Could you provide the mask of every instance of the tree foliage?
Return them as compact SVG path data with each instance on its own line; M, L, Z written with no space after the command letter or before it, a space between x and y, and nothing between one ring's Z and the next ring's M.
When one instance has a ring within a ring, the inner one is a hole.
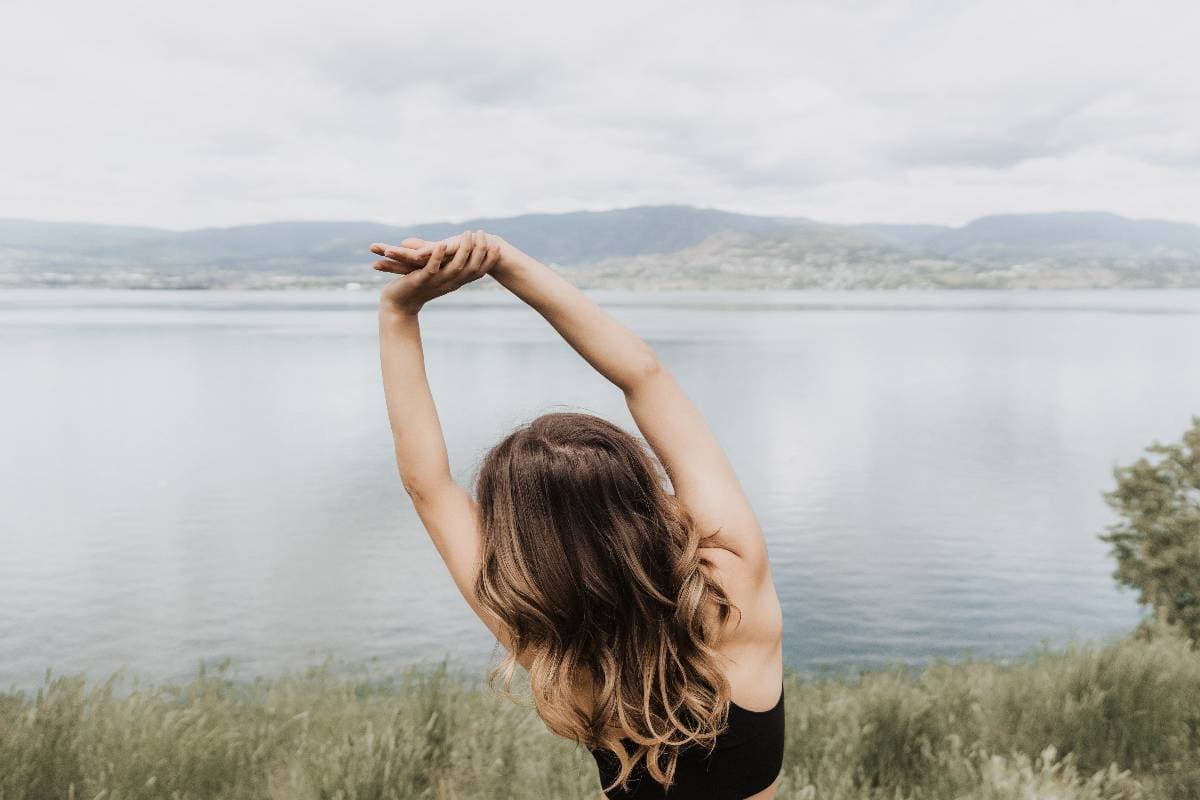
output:
M1179 443L1165 444L1156 443L1147 448L1147 454L1129 466L1114 468L1117 487L1105 495L1107 502L1122 517L1121 521L1109 527L1100 538L1111 545L1117 564L1114 578L1120 583L1138 590L1140 602L1151 607L1171 625L1178 626L1195 642L1200 642L1200 417L1195 417Z

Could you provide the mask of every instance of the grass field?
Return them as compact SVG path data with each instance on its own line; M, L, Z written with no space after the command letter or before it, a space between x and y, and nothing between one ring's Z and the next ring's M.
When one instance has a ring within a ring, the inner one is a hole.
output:
M515 703L483 687L479 676L439 666L388 676L373 670L326 666L304 674L250 682L234 680L226 670L203 672L185 685L139 686L115 679L98 686L78 677L53 677L37 693L0 693L0 800L249 798L376 800L395 798L598 798L594 764L585 750L549 735L524 701ZM1200 655L1176 637L1040 653L1010 665L987 661L935 665L917 674L898 670L842 679L787 680L788 742L779 797L812 800L926 798L966 800L1116 800L1120 798L1200 799Z

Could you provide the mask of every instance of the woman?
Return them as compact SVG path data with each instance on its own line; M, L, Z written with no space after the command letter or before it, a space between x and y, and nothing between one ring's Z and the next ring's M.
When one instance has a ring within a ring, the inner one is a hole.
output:
M398 246L373 244L377 270L400 274L382 292L379 315L383 378L397 461L405 489L463 596L508 652L496 673L510 679L515 663L529 670L535 708L551 731L589 747L608 798L772 798L783 758L782 612L772 583L763 533L730 464L703 418L648 345L552 270L494 235L471 231L437 243L410 238ZM479 472L474 497L453 481L437 412L426 380L418 319L422 305L488 273L541 314L587 362L620 389L652 455L633 437L609 422L588 414L547 414L511 433L487 454Z

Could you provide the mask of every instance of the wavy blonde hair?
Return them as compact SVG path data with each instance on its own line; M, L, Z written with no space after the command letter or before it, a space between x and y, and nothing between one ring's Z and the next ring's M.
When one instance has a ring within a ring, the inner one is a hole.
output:
M733 607L699 554L701 536L687 513L665 488L665 474L640 441L610 422L589 414L553 412L520 427L495 446L482 461L476 484L482 533L482 563L474 589L481 604L500 618L513 646L490 676L509 688L518 654L529 661L532 694L538 713L552 732L612 754L621 765L613 786L624 785L639 762L664 787L672 783L680 750L687 746L711 748L726 725L730 691L713 646Z

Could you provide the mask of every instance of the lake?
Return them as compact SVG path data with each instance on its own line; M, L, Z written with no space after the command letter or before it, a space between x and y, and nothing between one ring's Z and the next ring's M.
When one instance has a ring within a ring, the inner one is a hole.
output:
M232 658L243 677L299 669L330 656L394 666L444 657L479 666L493 656L490 638L456 593L397 480L379 380L373 292L161 292L5 290L0 305L0 687L36 685L47 668L102 677L119 668L155 680L187 678L201 662ZM708 418L738 471L765 530L785 614L786 661L802 671L841 670L966 656L1017 656L1037 646L1120 635L1140 618L1134 594L1115 588L1105 545L1095 538L1113 518L1100 494L1113 486L1112 467L1133 461L1152 440L1176 440L1200 410L1200 291L1100 291L1096 292L838 292L594 294L618 317L651 342ZM456 476L469 482L483 452L512 427L544 411L580 408L633 428L620 393L589 369L535 313L501 292L475 291L440 299L423 312L426 357Z

